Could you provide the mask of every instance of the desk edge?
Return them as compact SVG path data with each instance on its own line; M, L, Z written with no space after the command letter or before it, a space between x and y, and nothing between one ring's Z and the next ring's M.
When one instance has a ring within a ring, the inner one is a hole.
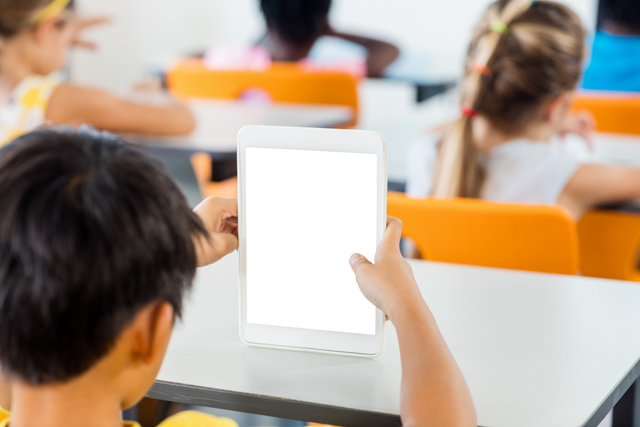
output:
M583 426L584 427L598 427L599 425L620 400L623 396L640 377L640 359L638 359L633 366L602 403L599 408L595 411Z
M234 411L257 414L281 418L326 424L354 427L396 427L401 426L401 421L398 415L359 410L293 400L275 398L266 396L207 388L162 381L156 381L146 397L191 405L210 407Z

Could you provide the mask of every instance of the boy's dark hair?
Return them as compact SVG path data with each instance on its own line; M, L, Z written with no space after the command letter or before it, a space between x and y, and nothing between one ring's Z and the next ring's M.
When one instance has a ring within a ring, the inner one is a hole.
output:
M33 132L22 137L0 150L0 361L4 373L31 384L64 382L85 372L110 351L119 336L141 308L156 301L169 302L180 317L183 296L190 287L195 274L197 259L192 237L207 234L201 222L191 210L177 186L157 162L115 136L86 128L78 131L59 128Z
M296 45L303 45L314 42L317 38L321 36L325 29L329 12L331 8L332 0L261 0L261 9L269 28L277 33L283 40Z
M640 2L637 0L600 0L598 21L600 27L607 22L621 24L630 30L640 33Z

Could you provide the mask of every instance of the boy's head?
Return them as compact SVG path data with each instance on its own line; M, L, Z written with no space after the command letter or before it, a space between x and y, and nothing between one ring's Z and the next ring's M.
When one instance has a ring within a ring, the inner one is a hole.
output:
M14 43L23 55L31 64L33 72L44 75L49 74L62 68L66 60L67 49L72 41L74 29L71 23L74 18L74 0L0 0L0 38L4 44Z
M640 34L640 3L636 0L600 0L600 14L599 19L601 25L606 23L621 25L628 31Z
M114 136L87 129L78 130L55 129L37 131L22 137L0 150L0 324L0 362L3 372L19 382L31 385L44 385L68 382L90 370L113 352L120 343L124 331L137 321L141 311L151 320L146 327L154 337L158 315L173 323L173 314L181 315L183 295L190 289L197 263L193 239L206 234L201 222L191 210L179 189L156 161ZM170 333L161 334L160 357L142 362L153 365L146 368L143 384L130 399L132 403L144 393L157 373Z
M306 45L312 43L323 34L327 25L328 15L331 8L332 0L260 0L261 4L261 9L265 18L268 28L276 33L284 41L296 45Z

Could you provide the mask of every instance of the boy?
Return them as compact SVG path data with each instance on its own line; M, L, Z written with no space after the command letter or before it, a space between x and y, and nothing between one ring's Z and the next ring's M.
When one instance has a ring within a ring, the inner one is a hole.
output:
M121 427L120 411L135 404L154 383L168 345L175 319L181 315L183 296L189 291L197 267L213 263L237 248L237 204L235 200L208 199L192 213L176 185L153 160L114 136L86 129L77 130L41 130L24 136L0 150L0 348L0 365L11 382L12 402L2 402L11 406L10 427ZM391 218L374 265L358 254L350 260L363 293L389 316L397 327L404 369L401 411L406 426L476 426L475 413L468 388L415 284L410 268L398 251L402 223ZM218 427L233 425L230 421L190 412L168 420L162 426ZM10 415L5 414L0 426L6 426ZM282 223L273 227L286 227L286 211Z

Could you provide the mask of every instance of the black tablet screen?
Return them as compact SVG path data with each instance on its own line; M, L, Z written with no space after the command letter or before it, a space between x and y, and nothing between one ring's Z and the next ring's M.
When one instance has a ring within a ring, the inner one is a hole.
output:
M359 250L371 254L373 246L374 202L374 157L369 157L262 151L249 150L249 237L251 276L249 306L249 320L293 325L365 331L372 331L372 311L360 298L345 263L348 251Z

